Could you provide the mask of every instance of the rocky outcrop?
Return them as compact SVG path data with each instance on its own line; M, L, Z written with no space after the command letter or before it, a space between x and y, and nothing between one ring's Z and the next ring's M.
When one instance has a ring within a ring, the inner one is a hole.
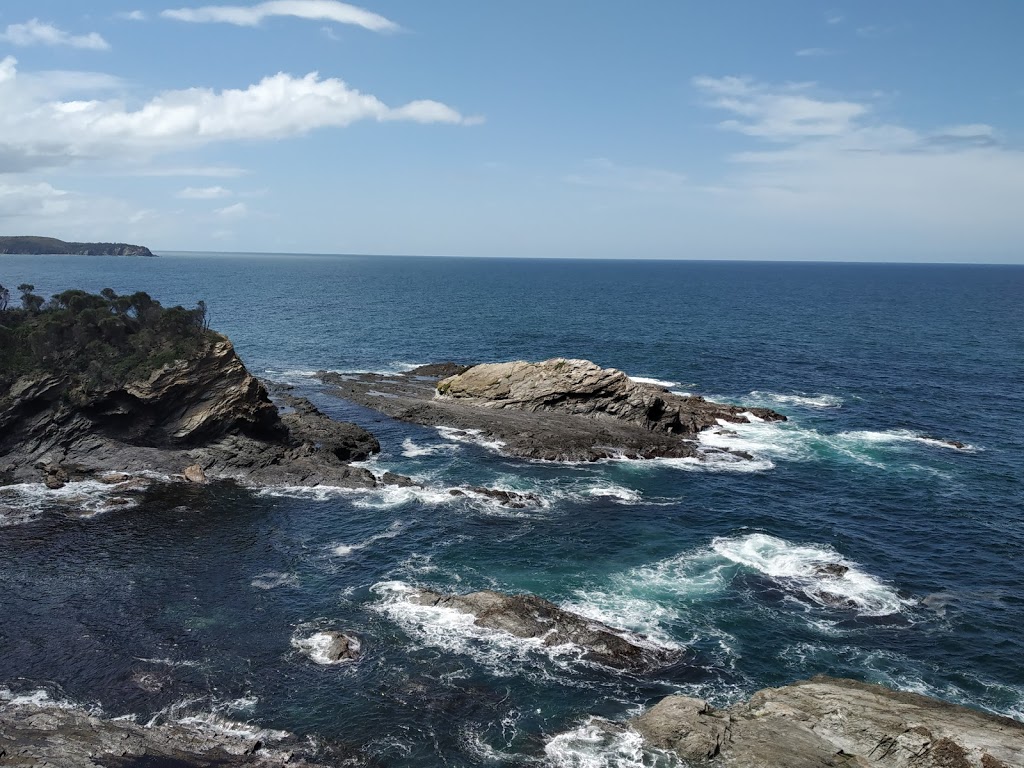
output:
M765 421L785 420L784 416L768 409L724 405L707 401L702 397L676 395L659 386L635 381L620 370L602 368L587 360L556 358L539 363L518 362L477 365L461 373L441 380L437 386L438 397L455 400L482 408L513 409L536 413L552 411L571 415L597 418L608 417L654 432L693 435L717 423L718 419L744 423L748 420L741 413L749 412Z
M462 367L452 363L425 366L405 374L340 374L320 371L319 377L336 395L409 422L461 430L466 440L477 439L512 456L559 461L589 461L618 457L640 459L664 457L701 459L717 452L718 458L741 460L750 456L700 446L694 437L701 431L722 422L748 422L747 414L768 421L785 420L783 415L767 409L718 404L697 396L676 395L657 385L634 381L620 370L604 369L588 361L557 358L540 363L515 362Z
M681 696L669 696L629 723L652 747L673 750L690 765L727 766L731 768L819 768L826 766L856 768L1018 768L1024 765L1024 723L914 694L894 691L885 687L843 679L820 677L779 688L759 691L748 701L719 711L702 700Z
M148 247L123 243L108 243L66 242L55 238L31 236L0 236L0 254L47 255L99 255L155 257Z
M222 729L216 721L173 722L160 725L141 725L126 719L109 720L72 707L9 703L0 705L0 765L11 768L38 768L43 765L64 768L140 768L144 766L174 768L229 768L235 766L293 766L311 768L326 768L317 757L307 754L309 745L282 731L264 731L240 723L225 723ZM348 765L365 764L354 759Z
M450 608L476 616L476 626L501 631L523 639L540 639L543 645L549 647L571 645L584 649L586 659L617 668L638 669L660 666L673 662L679 657L680 653L651 646L643 646L628 639L628 634L563 609L548 601L533 595L506 595L489 589L464 595L446 595L427 590L418 590L411 597L411 601L422 605Z
M380 449L375 438L359 426L332 421L306 400L285 396L287 411L282 417L263 384L249 374L226 337L212 334L199 352L159 367L146 376L120 385L90 386L72 374L24 376L0 395L0 472L16 481L45 481L54 488L70 480L113 472L150 472L184 476L194 482L227 477L257 484L326 485L373 487L379 482L365 469L350 466L348 462L364 459Z

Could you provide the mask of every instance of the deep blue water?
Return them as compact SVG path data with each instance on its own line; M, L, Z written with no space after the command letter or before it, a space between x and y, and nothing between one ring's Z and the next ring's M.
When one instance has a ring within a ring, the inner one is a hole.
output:
M28 523L0 525L0 687L101 704L106 713L182 717L211 713L348 744L388 765L640 765L632 743L590 743L585 723L591 714L620 720L671 691L689 692L725 704L758 689L824 672L880 682L1024 719L1024 496L1020 476L1024 460L1024 267L837 264L484 260L303 256L167 254L157 259L0 256L0 284L32 283L45 295L67 288L145 290L166 304L207 300L214 327L230 336L253 373L294 384L333 416L358 422L378 434L384 450L371 466L417 476L428 490L353 493L174 489L154 493L141 508L79 518L50 509L51 498L35 487L0 491L0 505L37 512ZM714 398L773 407L791 417L785 425L754 424L706 439L750 450L756 461L744 466L619 462L571 466L513 461L486 447L392 420L322 394L308 371L394 370L436 360L479 361L583 357ZM646 676L626 675L475 632L448 614L409 607L401 597L408 584L451 590L529 591L665 644L689 648L686 663ZM331 626L360 634L366 654L358 664L316 665L293 645ZM447 495L446 488L466 482L532 490L549 501L543 509L509 510ZM827 561L850 566L847 576L831 581L814 570ZM163 689L147 693L137 683L144 673L160 680ZM963 441L963 451L921 437ZM830 606L822 590L847 602Z

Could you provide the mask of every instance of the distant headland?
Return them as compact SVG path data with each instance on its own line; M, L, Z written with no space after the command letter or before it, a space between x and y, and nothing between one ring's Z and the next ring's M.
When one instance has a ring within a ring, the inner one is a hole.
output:
M31 236L0 236L0 254L47 255L98 255L155 257L147 247L125 243L87 242L66 242L55 238Z

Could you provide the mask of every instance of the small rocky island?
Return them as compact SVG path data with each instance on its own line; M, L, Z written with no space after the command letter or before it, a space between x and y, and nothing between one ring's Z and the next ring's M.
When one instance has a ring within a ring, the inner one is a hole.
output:
M35 255L96 255L150 257L155 257L148 247L123 243L93 242L67 242L55 238L32 236L0 236L0 254Z
M0 482L45 482L53 489L72 479L95 478L118 484L129 474L148 472L202 482L208 477L236 479L251 484L324 485L371 488L379 482L369 470L349 465L380 450L376 438L356 425L330 420L305 399L280 395L281 408L272 402L265 386L248 373L228 339L207 327L205 306L166 308L143 292L121 297L108 288L98 295L70 289L46 301L23 284L21 306L0 311Z
M475 434L488 441L501 443L502 452L525 458L559 461L592 461L610 458L705 458L710 451L695 440L700 432L721 422L747 423L751 417L766 421L784 421L787 417L769 409L715 403L698 396L676 394L663 387L634 380L620 370L602 368L587 360L557 358L538 363L516 362L461 366L451 363L427 365L399 375L318 373L320 380L331 386L330 392L399 419L423 425L449 427ZM738 460L751 458L741 453L716 451Z

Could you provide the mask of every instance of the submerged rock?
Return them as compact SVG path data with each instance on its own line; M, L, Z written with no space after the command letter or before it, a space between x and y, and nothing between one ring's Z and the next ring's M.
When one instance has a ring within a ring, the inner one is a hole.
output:
M540 506L544 501L535 494L503 490L478 486L466 486L462 488L454 488L449 490L449 494L455 496L465 496L471 494L477 494L495 501L502 505L510 508L521 509L531 506Z
M481 627L505 632L516 637L527 639L539 638L544 646L574 645L584 649L586 659L619 668L638 669L665 665L677 660L681 654L667 649L643 646L629 640L627 633L563 609L548 601L533 595L507 595L489 589L464 595L446 595L428 590L418 590L411 597L412 601L421 605L450 608L476 616L475 624Z
M759 691L748 701L720 711L704 701L683 696L669 696L629 723L653 747L672 750L691 765L719 765L731 768L821 768L828 765L855 768L1016 768L1024 765L1024 723L930 698L857 681L822 676L783 687Z
M449 364L422 367L406 374L342 374L319 372L320 380L333 386L329 392L404 421L459 430L463 442L476 440L501 452L526 458L560 461L591 461L610 458L646 459L664 457L705 457L712 453L728 454L725 458L738 461L750 459L751 455L700 446L696 439L699 432L723 421L746 423L751 418L769 421L785 420L784 416L767 409L718 404L697 396L677 395L660 386L634 381L621 371L601 368L588 361L557 358L540 363L513 362L466 367Z

